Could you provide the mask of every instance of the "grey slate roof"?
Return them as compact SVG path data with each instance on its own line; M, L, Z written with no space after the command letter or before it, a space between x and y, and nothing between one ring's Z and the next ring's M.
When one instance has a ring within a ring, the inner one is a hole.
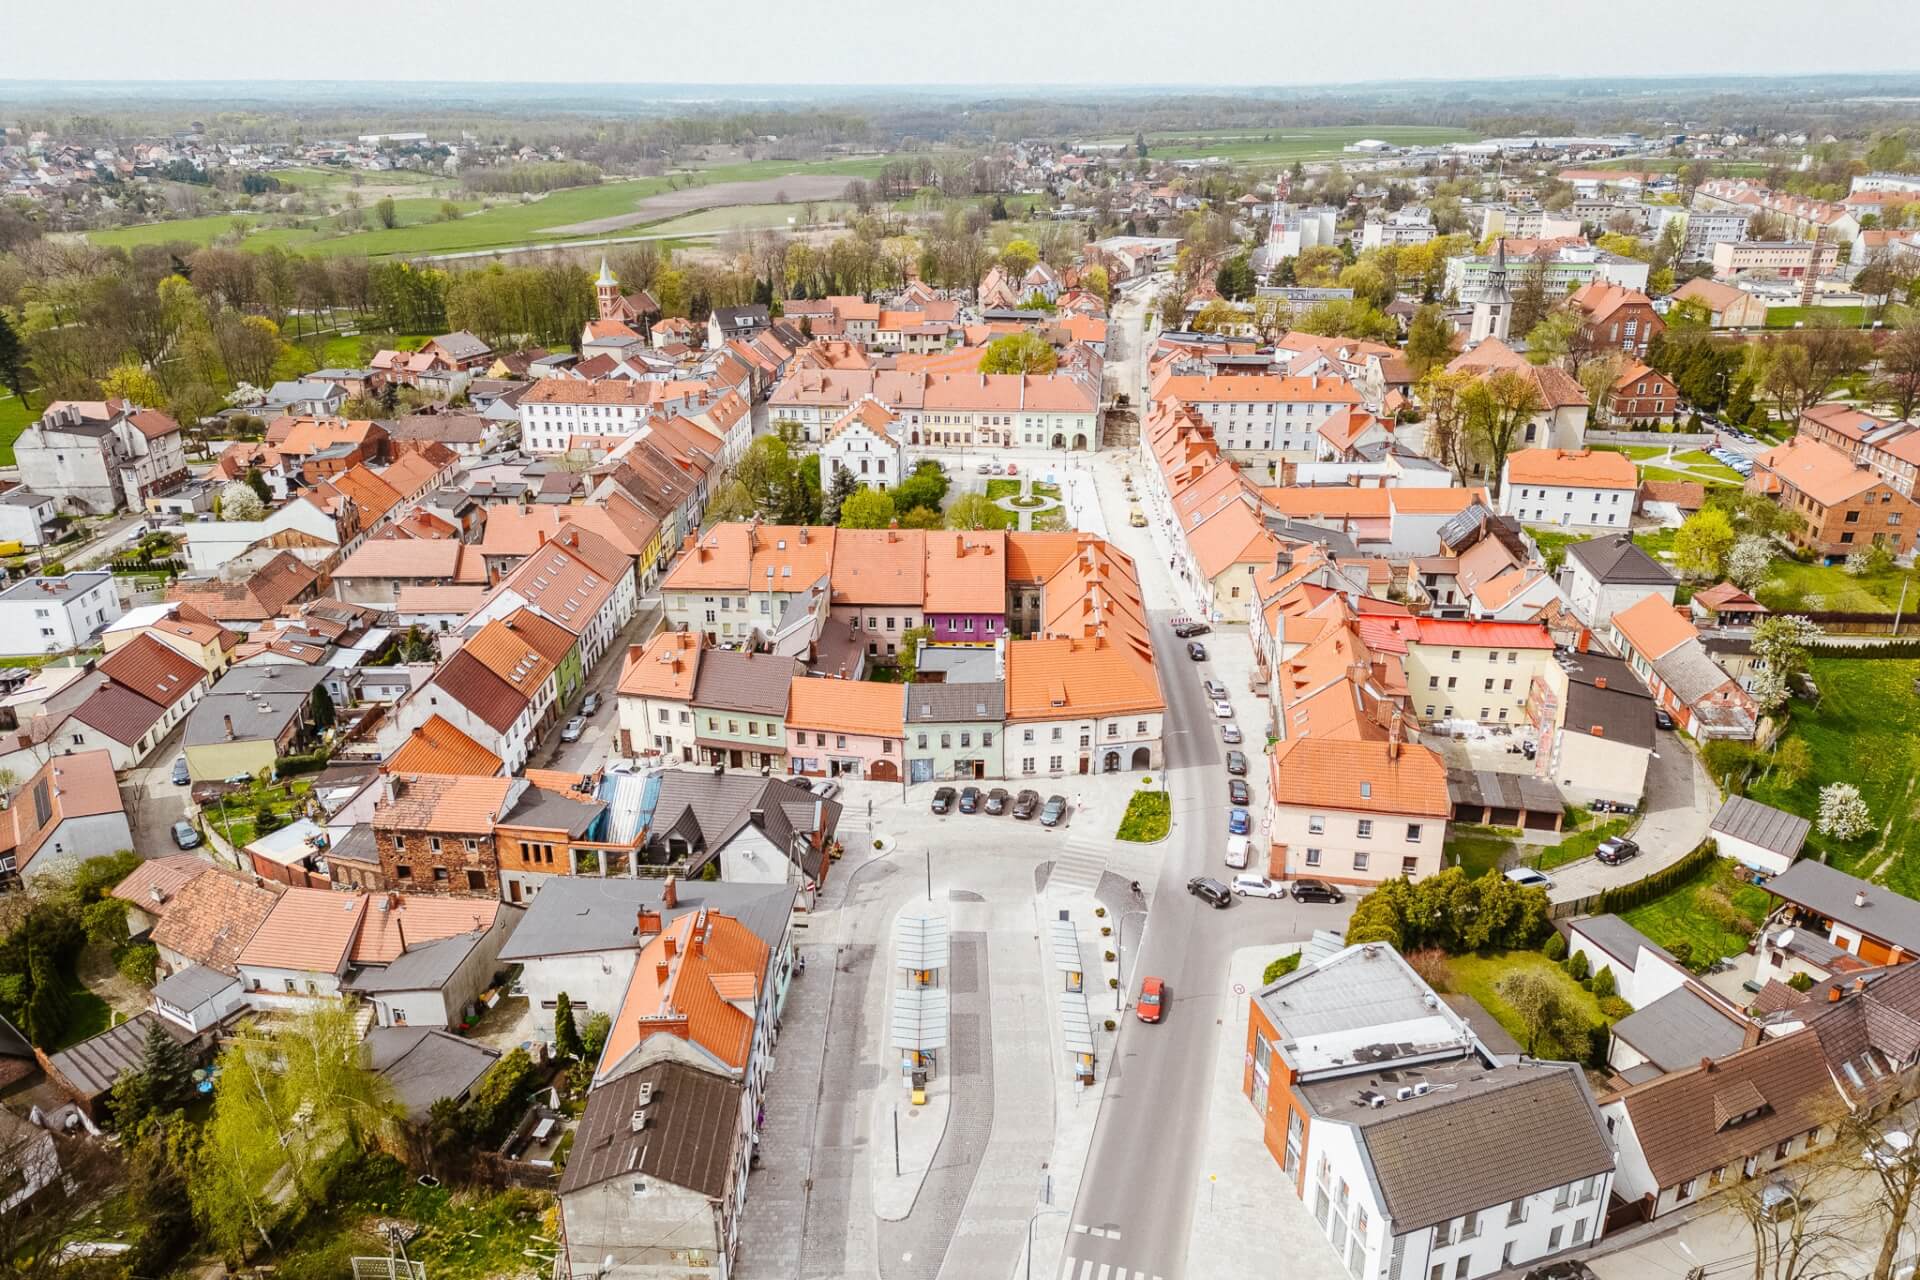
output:
M124 1073L139 1069L143 1061L148 1028L156 1022L179 1041L185 1043L193 1038L186 1029L148 1010L52 1056L50 1061L58 1075L86 1094L97 1095L106 1093Z
M538 787L528 787L501 821L516 826L526 826L544 829L565 829L574 840L583 838L607 807L603 802L575 799Z
M1617 685L1610 681L1605 689L1588 682L1572 681L1569 685L1564 715L1566 732L1591 736L1597 728L1600 738L1650 750L1654 744L1654 710L1652 697L1636 685Z
M99 586L111 580L111 575L103 572L76 572L57 577L36 575L25 577L0 592L0 599L16 602L30 600L38 602L53 600L63 601Z
M1898 945L1910 952L1920 952L1920 903L1900 895L1885 886L1871 884L1819 862L1802 860L1765 883L1768 892L1828 919L1842 923L1872 937ZM1864 890L1866 899L1864 906L1855 906L1855 894Z
M411 1120L425 1118L433 1103L443 1097L458 1098L473 1086L500 1056L500 1051L434 1028L410 1027L371 1028L365 1040L369 1068L385 1077Z
M916 684L908 687L906 699L908 723L941 723L986 722L997 724L1004 719L1005 695L1004 683L950 683Z
M1635 543L1630 535L1621 533L1570 543L1566 549L1568 557L1576 561L1602 584L1627 584L1638 583L1666 586L1676 582L1674 575L1651 557Z
M1657 955L1678 964L1669 953L1617 915L1609 914L1578 917L1568 922L1569 928L1576 929L1627 968L1632 968L1641 947L1647 947Z
M488 930L477 930L410 947L388 965L359 968L348 975L343 985L350 990L363 993L405 991L439 991L487 934Z
M780 778L765 778L749 773L714 774L708 771L672 770L660 774L660 785L646 847L665 847L667 836L678 836L700 851L718 851L754 821L754 812L760 812L759 826L769 841L792 856L794 831L814 832L817 813L818 829L830 840L843 810L837 801L816 798L804 787ZM806 875L818 879L822 854L810 847L800 869Z
M1449 768L1446 776L1451 803L1525 809L1531 812L1556 812L1564 808L1564 801L1557 787L1551 782L1528 775Z
M638 914L642 907L660 911L666 923L704 907L737 919L771 948L778 946L785 935L796 889L786 884L755 884L695 881L676 885L677 906L663 907L664 880L649 878L588 878L554 877L545 885L527 908L525 916L499 954L501 962L515 962L555 955L639 949Z
M724 1195L733 1159L742 1088L728 1079L676 1062L660 1062L610 1081L592 1090L558 1191L563 1197L624 1175L657 1179L717 1199ZM644 1087L651 1085L644 1128L636 1132L631 1123Z
M705 650L701 655L690 705L699 708L710 708L781 718L786 715L791 682L803 669L803 665L791 658L714 648Z
M152 994L155 999L181 1010L192 1011L230 986L238 986L238 980L233 976L211 967L196 964L185 967L163 979L152 988Z
M1691 705L1728 683L1730 677L1713 659L1698 639L1694 637L1652 663L1653 670L1683 704Z
M1710 824L1710 832L1746 841L1791 859L1797 857L1811 828L1809 820L1738 795L1728 798Z
M1664 1071L1673 1071L1698 1064L1703 1058L1719 1059L1741 1049L1745 1032L1740 1022L1690 986L1679 987L1616 1023L1612 1033Z

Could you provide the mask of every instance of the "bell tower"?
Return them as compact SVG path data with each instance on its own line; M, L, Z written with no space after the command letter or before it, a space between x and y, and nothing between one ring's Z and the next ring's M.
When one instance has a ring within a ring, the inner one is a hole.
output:
M595 283L597 300L598 314L599 319L618 319L621 300L617 280L611 272L603 255L598 276Z

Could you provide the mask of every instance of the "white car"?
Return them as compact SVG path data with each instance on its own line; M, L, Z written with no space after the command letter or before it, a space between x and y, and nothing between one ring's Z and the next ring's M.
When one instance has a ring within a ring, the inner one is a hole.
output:
M1224 858L1226 864L1230 869L1243 870L1248 866L1250 851L1250 842L1247 836L1230 836Z
M1237 896L1273 899L1283 899L1287 897L1287 891L1283 882L1274 881L1265 876L1254 874L1244 874L1234 877L1231 886L1232 892Z
M1554 883L1551 878L1536 869L1529 867L1518 867L1507 870L1504 874L1507 879L1524 887L1534 887L1551 888Z
M1218 719L1226 720L1232 717L1233 711L1229 703L1224 700L1216 700L1213 704L1213 713Z
M1864 1150L1863 1157L1867 1163L1881 1169L1893 1168L1905 1160L1912 1145L1912 1137L1907 1133L1897 1129L1886 1132Z

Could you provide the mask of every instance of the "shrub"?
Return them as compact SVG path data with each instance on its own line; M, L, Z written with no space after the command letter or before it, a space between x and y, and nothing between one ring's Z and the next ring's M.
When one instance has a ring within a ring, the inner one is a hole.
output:
M1790 975L1785 984L1797 992L1807 992L1814 984L1814 978L1808 973L1801 972Z
M1112 950L1106 950L1104 953L1104 959L1110 963L1115 962L1116 958L1116 953Z
M1409 965L1422 980L1436 990L1447 990L1451 981L1451 970L1446 953L1437 948L1428 947L1416 950L1405 957Z
M1705 744L1701 752L1703 764L1716 783L1724 790L1737 793L1759 758L1759 753L1750 744L1724 739L1716 739Z
M115 964L120 974L129 981L143 988L151 988L156 982L156 969L159 958L157 947L148 941L129 946L116 957Z
M1691 942L1687 940L1681 940L1674 943L1669 949L1676 961L1687 967L1692 967L1693 959L1693 950Z
M1298 969L1302 959L1301 953L1295 953L1277 958L1265 967L1262 977L1263 983L1270 984Z
M1548 938L1542 950L1547 958L1557 963L1564 959L1567 954L1567 938L1556 930Z
M1665 895L1679 885L1691 879L1716 856L1714 842L1709 839L1675 863L1636 882L1606 891L1594 910L1595 914L1618 914Z
M1596 997L1603 999L1617 994L1617 980L1610 966L1603 966L1593 977L1590 989Z
M1109 1018L1104 1020L1103 1025L1105 1030L1111 1032L1116 1029L1116 1020Z
M1577 981L1583 981L1589 977L1591 972L1590 962L1585 952L1575 952L1569 956L1565 963L1565 968L1570 977Z
M1624 999L1616 995L1609 994L1598 998L1597 1002L1601 1013L1610 1021L1617 1021L1633 1012L1632 1006Z

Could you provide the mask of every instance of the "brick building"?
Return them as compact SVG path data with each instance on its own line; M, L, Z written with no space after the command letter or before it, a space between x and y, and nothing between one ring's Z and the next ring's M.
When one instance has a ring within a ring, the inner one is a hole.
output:
M1874 468L1831 445L1802 434L1756 457L1755 472L1746 485L1749 491L1767 494L1801 518L1792 535L1795 541L1832 562L1870 545L1883 545L1895 556L1913 547L1910 535L1920 508Z

